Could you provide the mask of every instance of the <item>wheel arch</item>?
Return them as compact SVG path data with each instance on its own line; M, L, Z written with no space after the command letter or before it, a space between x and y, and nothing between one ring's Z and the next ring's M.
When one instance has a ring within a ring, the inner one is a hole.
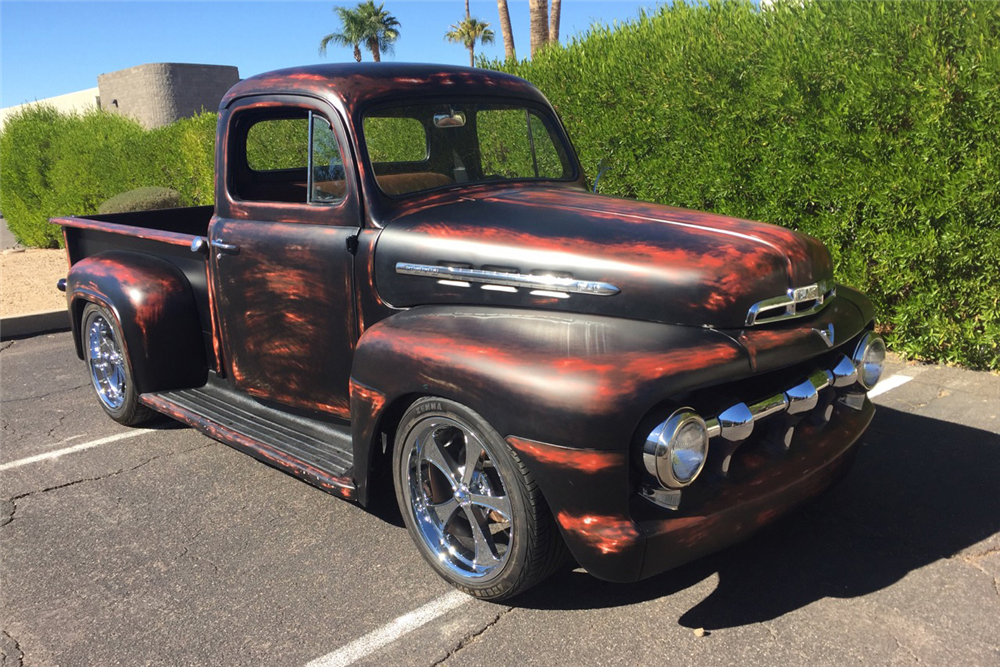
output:
M205 383L208 368L197 307L192 287L180 270L168 261L150 255L121 251L107 251L81 260L72 266L67 277L67 298L71 315L72 334L78 356L84 358L84 333L81 329L83 311L88 303L94 303L108 310L115 319L124 339L123 346L134 376L137 388L141 393L196 386Z

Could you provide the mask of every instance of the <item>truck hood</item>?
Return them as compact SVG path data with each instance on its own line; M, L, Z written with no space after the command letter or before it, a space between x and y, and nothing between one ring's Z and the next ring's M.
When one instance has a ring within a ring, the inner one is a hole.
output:
M397 308L431 304L477 304L589 313L665 323L722 328L743 328L750 308L758 302L788 294L788 290L832 280L832 262L827 250L818 239L780 227L712 214L564 189L512 188L485 194L445 193L412 205L384 227L375 250L375 281L380 298ZM552 275L592 283L579 292L508 284L504 279L487 280L484 274ZM456 275L437 275L424 267L453 267Z

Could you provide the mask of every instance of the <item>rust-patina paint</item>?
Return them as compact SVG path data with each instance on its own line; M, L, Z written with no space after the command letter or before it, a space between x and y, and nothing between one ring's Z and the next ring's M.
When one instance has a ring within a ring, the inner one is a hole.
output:
M670 568L743 538L833 482L846 470L874 409L868 401L859 412L836 403L830 424L797 423L790 452L778 456L766 447L741 445L736 454L744 476L703 475L673 512L638 497L642 470L633 451L646 425L662 420L681 402L804 370L812 361L843 353L873 322L874 312L867 297L842 285L823 310L807 318L747 328L747 312L754 303L833 278L832 257L818 240L794 231L746 220L587 193L583 172L561 125L555 130L568 149L572 172L565 181L457 184L406 196L388 196L377 187L367 159L361 119L374 104L454 96L507 97L551 110L543 95L527 81L502 73L469 68L390 64L348 64L293 68L251 77L234 86L221 102L216 153L216 207L54 220L63 226L71 267L66 292L72 310L83 300L106 305L118 321L142 391L201 386L210 367L244 394L353 429L354 469L340 478L147 392L143 403L344 498L369 502L368 478L389 422L417 395L451 398L479 413L499 432L536 480L571 552L589 572L606 580L629 581ZM337 202L319 204L240 200L229 188L242 164L234 150L249 118L280 107L311 111L330 120L342 152L346 197ZM617 286L613 296L570 294L563 297L450 285L396 271L399 262L528 274L553 274ZM238 253L190 257L184 248L200 237L238 246Z

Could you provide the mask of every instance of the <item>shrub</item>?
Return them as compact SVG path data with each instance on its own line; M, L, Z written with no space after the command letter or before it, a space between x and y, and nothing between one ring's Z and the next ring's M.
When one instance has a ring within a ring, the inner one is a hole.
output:
M22 244L40 247L56 247L61 241L61 229L48 223L49 217L96 214L101 203L120 194L144 187L170 188L178 193L178 201L170 205L205 205L213 202L215 114L204 113L155 130L147 130L131 119L101 111L91 111L81 115L63 115L43 105L29 107L7 120L0 136L0 206L11 230Z
M143 211L178 207L180 203L180 196L178 192L169 188L155 187L142 187L115 196L98 205L98 213L103 214Z
M914 357L1000 370L1000 94L1000 4L979 2L815 2L778 4L762 11L747 1L692 5L677 3L613 28L598 26L565 47L547 48L531 62L488 64L526 78L539 86L558 109L592 180L600 159L610 159L611 169L600 179L601 192L772 222L801 230L823 239L835 256L838 280L867 291L876 303L879 324L894 349Z
M692 5L679 1L614 28L597 26L565 47L546 47L532 62L486 63L526 78L540 87L558 109L592 179L602 158L612 167L601 179L601 192L772 222L821 237L834 255L838 280L868 292L876 304L879 325L894 349L913 357L1000 370L1000 88L1000 2L792 2L763 9L743 0ZM9 120L0 136L0 206L17 238L28 245L55 246L59 230L45 223L49 216L92 213L108 197L143 186L173 187L184 206L212 203L215 114L206 113L151 132L110 113L63 117L46 107L34 107Z

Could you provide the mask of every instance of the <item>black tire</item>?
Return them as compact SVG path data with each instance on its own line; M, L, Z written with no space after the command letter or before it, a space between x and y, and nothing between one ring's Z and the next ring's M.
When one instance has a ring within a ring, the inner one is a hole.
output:
M116 318L106 308L90 302L83 310L80 329L85 358L93 386L100 405L113 420L127 426L134 426L150 421L158 414L139 402L139 394L136 388L129 355Z
M517 455L497 432L475 412L451 400L428 397L415 401L401 418L394 443L393 472L397 501L405 523L422 556L436 572L455 587L477 598L497 601L516 596L550 576L566 561L567 550L534 478ZM469 474L469 456L473 457L473 471ZM450 473L443 472L441 465L448 466Z

